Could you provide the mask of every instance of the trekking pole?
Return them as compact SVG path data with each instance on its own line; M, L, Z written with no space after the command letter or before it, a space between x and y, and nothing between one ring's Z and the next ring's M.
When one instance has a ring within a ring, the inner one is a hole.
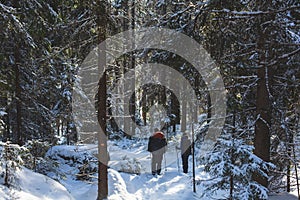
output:
M298 196L298 200L300 200L300 194L299 185L298 172L297 167L296 156L295 151L295 147L294 144L292 148L293 148L294 163L295 162L294 164L296 176L297 191Z
M193 192L196 193L196 188L195 173L195 148L194 133L194 126L192 122L192 152L193 168Z
M177 162L178 174L180 172L179 163L178 150L176 146L175 147L177 160Z
M166 152L164 155L165 167L165 171L167 171L166 164Z
M150 152L149 151L150 155L150 171L152 174L152 153Z
M164 156L165 162L165 171L167 171L166 164L166 145L165 147L165 152ZM168 145L168 125L167 127L167 138L166 139ZM167 122L167 124L168 124L168 123Z

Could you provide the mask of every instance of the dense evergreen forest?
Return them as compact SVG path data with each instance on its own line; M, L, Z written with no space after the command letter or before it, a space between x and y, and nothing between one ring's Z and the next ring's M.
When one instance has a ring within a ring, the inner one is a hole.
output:
M207 192L212 192L216 189L228 189L230 193L228 199L241 199L241 187L251 183L249 199L255 199L265 191L256 185L262 186L270 192L289 191L298 184L298 176L300 139L300 2L296 0L279 1L237 0L210 0L206 1L164 0L87 0L83 1L73 0L29 0L25 1L11 0L0 0L0 138L3 149L13 146L28 147L31 155L35 158L42 156L44 151L51 146L63 144L71 145L97 142L97 137L91 121L78 121L73 112L73 93L80 94L80 89L76 85L80 79L80 67L90 52L106 39L128 30L151 27L171 29L186 35L199 43L209 54L220 72L226 93L226 109L225 124L213 150L204 158L196 155L197 164L204 163L205 169L213 177L223 177L213 183L208 182ZM142 127L147 124L155 125L152 107L159 105L158 109L164 109L168 118L163 128L170 140L175 131L184 132L191 129L192 122L202 128L195 130L195 146L200 149L202 138L209 125L216 119L210 115L218 105L213 105L205 78L183 57L161 49L139 49L120 56L106 69L105 74L100 80L95 80L98 87L95 97L95 107L98 111L98 120L109 140L139 140L146 139L150 134ZM155 84L144 84L138 80L140 76L152 79L158 76L143 68L143 63L161 63L179 72L188 82L195 92L198 104L196 109L187 101L178 102L177 93L185 100L188 92L176 79L169 78L167 70L163 76L168 84L177 86L178 92L174 92L163 85ZM120 88L122 95L115 99L130 99L124 104L116 102L112 91L116 84L122 86L125 75L131 70L136 70L132 77L126 77L136 83L130 94L125 93L126 88ZM130 115L123 115L121 126L113 113L122 113L127 105ZM2 163L14 158L3 153L0 158ZM36 160L29 166L28 161L25 166L32 169L36 168ZM127 119L131 119L139 128L131 126ZM82 132L84 126L91 128L91 132ZM108 170L99 163L99 171ZM105 192L97 197L105 199ZM170 35L170 42L177 40ZM220 166L224 162L228 164Z

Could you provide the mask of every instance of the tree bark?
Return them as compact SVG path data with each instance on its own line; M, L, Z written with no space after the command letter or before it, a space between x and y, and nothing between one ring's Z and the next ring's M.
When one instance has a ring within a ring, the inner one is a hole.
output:
M255 133L254 144L255 150L254 148L254 153L263 160L267 162L271 161L270 160L270 129L271 117L270 113L271 111L270 100L268 91L267 86L268 72L267 67L262 67L258 69L257 74L259 79L258 82L257 88L256 107L257 105L256 111L258 119L255 126ZM268 186L268 179L259 175L255 175L255 180L262 185L266 187Z
M98 95L98 121L101 128L98 134L98 155L99 159L98 164L98 195L97 200L107 199L108 193L108 175L107 168L108 162L107 141L106 120L107 104L106 106L107 96L107 87L106 70L104 70L103 75L99 80ZM98 36L98 41L99 43L103 42L106 38L107 30L107 20L106 5L106 1L97 1L97 14ZM106 62L106 54L105 49L99 49L98 56L98 66L100 70Z
M16 48L15 53L15 89L16 107L16 143L19 143L17 144L22 145L23 141L21 129L22 120L21 107L21 92L20 73L20 62L19 64L20 57L19 48Z
M270 93L271 79L272 75L268 66L267 67L268 55L269 55L268 48L266 45L266 41L268 41L268 37L270 28L264 23L271 20L272 16L260 16L257 20L257 43L258 63L257 76L258 80L257 84L256 103L256 110L257 120L255 126L254 148L254 153L264 161L269 162L270 160L270 137L271 115L271 106ZM254 176L254 180L266 187L268 187L268 182L267 178L257 174ZM265 10L270 7L270 2L257 1L256 4L258 10Z
M137 123L136 114L136 103L135 105L136 100L136 96L137 94L135 92L136 85L135 84L136 74L135 67L136 63L135 54L133 51L130 54L130 68L133 69L134 69L134 77L131 78L135 79L132 81L134 85L132 87L133 91L132 96L133 101L130 101L130 110L131 120L132 120L136 123ZM130 12L130 26L132 30L134 30L135 26L135 0L133 0L131 1ZM131 45L134 50L135 47L134 39L135 35L135 32L133 31L131 37L132 37L132 43ZM129 128L131 129L130 132L131 136L134 136L135 134L135 128L134 126Z
M181 132L185 132L187 127L187 102L185 98L185 97L182 98L182 102L181 117ZM186 94L181 94L184 95Z

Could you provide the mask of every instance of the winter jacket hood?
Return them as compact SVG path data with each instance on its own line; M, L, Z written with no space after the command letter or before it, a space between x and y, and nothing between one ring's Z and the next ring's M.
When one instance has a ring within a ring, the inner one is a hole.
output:
M156 132L153 134L153 138L157 138L161 139L165 138L164 134L161 132Z

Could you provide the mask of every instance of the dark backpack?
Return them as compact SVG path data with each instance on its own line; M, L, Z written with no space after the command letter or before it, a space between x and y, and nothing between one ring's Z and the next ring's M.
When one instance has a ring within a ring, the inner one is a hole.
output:
M149 139L148 146L148 150L149 152L153 152L164 148L167 144L166 139L164 137L162 138L157 137L153 136L152 135Z

